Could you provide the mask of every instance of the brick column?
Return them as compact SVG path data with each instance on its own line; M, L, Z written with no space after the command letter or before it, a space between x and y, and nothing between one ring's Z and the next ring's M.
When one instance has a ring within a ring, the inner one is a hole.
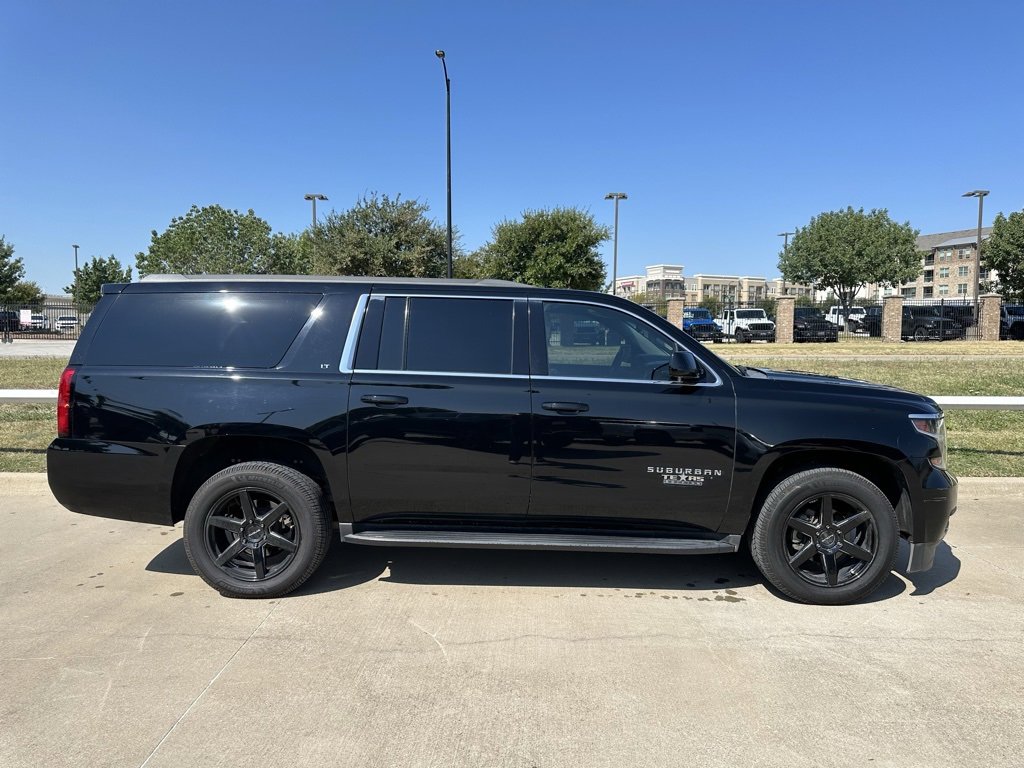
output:
M776 298L776 311L775 315L776 329L776 339L777 343L793 343L793 332L795 296L780 296Z
M682 328L683 314L683 309L685 305L685 300L676 298L667 300L667 321L678 328Z
M1001 297L997 294L989 294L980 295L980 317L978 322L981 341L998 341L1000 330L1000 317Z
M902 338L902 312L904 300L902 296L891 296L883 298L883 306L881 332L883 340L889 342L900 342Z

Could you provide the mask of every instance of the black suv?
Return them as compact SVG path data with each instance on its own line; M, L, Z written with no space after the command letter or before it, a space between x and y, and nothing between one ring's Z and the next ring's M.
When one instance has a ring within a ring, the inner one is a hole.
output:
M931 340L945 340L962 339L965 335L964 326L958 321L948 318L941 308L935 305L923 306L910 306L904 305L902 311L902 320L901 337L906 340L922 341Z
M747 538L754 559L770 584L796 600L837 605L865 597L890 575L901 534L910 540L908 571L928 570L956 503L956 479L947 472L943 414L932 400L910 392L830 377L729 365L664 319L627 300L596 293L545 289L498 281L393 280L368 278L169 277L106 286L60 380L56 438L47 452L49 484L58 501L75 512L167 525L183 521L186 552L197 573L224 596L267 597L286 594L310 577L325 556L333 524L345 545L470 547L687 554L735 552ZM563 343L562 332L583 327L599 330L589 346Z
M794 307L793 338L794 342L838 342L839 326L827 320L820 309L812 307Z
M1014 305L1002 305L1000 308L1000 339L1024 340L1024 306Z

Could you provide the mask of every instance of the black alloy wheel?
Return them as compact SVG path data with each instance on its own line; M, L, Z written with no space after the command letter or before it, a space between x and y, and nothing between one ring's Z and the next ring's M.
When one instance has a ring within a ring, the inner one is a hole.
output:
M913 337L915 341L919 342L928 341L928 335L927 331L924 327L920 326L915 329Z
M769 493L755 522L750 540L753 559L769 582L786 595L801 602L829 605L850 603L868 596L889 576L894 564L899 538L896 516L890 501L874 483L859 474L838 468L816 468L796 473L784 479Z
M811 498L792 511L787 520L783 545L787 554L789 567L796 575L814 585L831 587L844 586L860 578L874 560L878 536L872 516L858 500L844 494L825 493Z
M305 582L323 560L330 542L330 526L321 489L311 478L291 468L267 462L246 462L229 467L213 475L197 490L185 514L184 541L187 555L194 569L207 583L225 596L248 598L274 597L286 594Z
M228 491L209 511L205 519L205 544L208 552L218 567L235 578L246 581L260 581L277 575L291 563L301 541L301 533L295 525L287 502L274 493L255 487L243 487Z

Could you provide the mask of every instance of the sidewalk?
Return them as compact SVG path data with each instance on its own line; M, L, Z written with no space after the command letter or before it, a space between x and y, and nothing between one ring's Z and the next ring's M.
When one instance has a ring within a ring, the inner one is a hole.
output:
M75 344L75 340L32 340L16 339L11 343L0 343L0 358L9 357L54 357L69 358Z

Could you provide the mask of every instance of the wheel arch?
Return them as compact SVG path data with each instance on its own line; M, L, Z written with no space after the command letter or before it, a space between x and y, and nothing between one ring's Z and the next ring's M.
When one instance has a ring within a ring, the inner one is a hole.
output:
M895 462L882 454L887 449L878 445L878 452L869 452L862 448L857 450L815 447L796 447L781 453L763 467L749 509L748 533L754 524L769 493L785 478L805 470L821 468L834 468L847 470L862 476L876 485L896 510L901 530L904 526L905 508L908 502L907 480Z
M333 519L337 519L338 509L346 500L336 498L323 463L313 448L297 440L276 436L231 435L227 436L211 436L200 439L187 446L177 461L171 487L171 524L183 521L188 504L197 490L209 477L226 468L243 462L262 461L280 464L294 469L312 478L321 488Z

